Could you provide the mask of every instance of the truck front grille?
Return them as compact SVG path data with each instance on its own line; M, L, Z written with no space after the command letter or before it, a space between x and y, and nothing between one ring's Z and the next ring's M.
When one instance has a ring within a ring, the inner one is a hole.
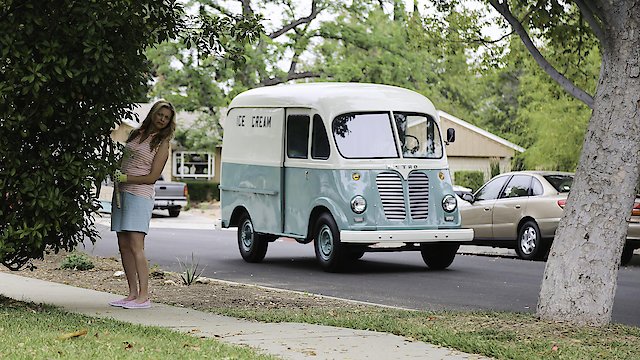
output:
M404 220L406 217L406 213L402 179L400 177L397 173L387 172L382 172L376 178L376 182L386 218L389 220Z
M419 172L412 172L409 176L409 198L411 218L415 220L423 220L428 218L429 196L429 179L426 174Z
M382 172L377 176L376 181L385 215L388 220L396 220L403 221L406 217L406 201L403 186L403 181L399 174L391 172ZM429 178L425 173L419 172L413 172L409 175L408 182L408 192L409 208L412 220L427 220L429 213Z

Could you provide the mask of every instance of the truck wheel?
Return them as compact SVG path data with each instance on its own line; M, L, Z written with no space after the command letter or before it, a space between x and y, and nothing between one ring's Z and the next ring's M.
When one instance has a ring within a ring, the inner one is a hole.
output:
M621 265L626 265L632 260L633 254L635 249L631 246L625 246L623 249L622 255L621 258Z
M541 237L540 231L538 225L533 221L528 221L523 224L518 233L518 237L516 245L516 253L521 259L530 260L539 260L545 258L547 247Z
M341 268L344 262L345 254L345 250L340 242L339 233L337 226L331 215L324 213L317 220L315 228L315 240L314 242L315 252L317 260L323 269L328 272L336 272Z
M248 214L243 214L240 219L237 236L240 253L242 257L246 262L253 263L261 262L267 253L268 241L265 235L255 233L251 219Z
M459 248L459 244L449 243L437 243L433 244L421 244L421 254L424 262L430 269L437 270L441 270L450 266L454 259Z
M178 217L180 213L180 209L169 209L168 212L169 212L169 216L172 217Z

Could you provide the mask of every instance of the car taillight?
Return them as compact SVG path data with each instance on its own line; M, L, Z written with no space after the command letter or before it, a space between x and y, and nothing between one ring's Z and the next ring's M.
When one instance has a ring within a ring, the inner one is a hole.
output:
M184 197L188 197L188 187L185 185L183 189L183 193Z
M632 210L632 216L640 216L640 202L636 202Z
M566 204L566 199L561 199L563 200L558 200L557 203L560 208L564 208Z

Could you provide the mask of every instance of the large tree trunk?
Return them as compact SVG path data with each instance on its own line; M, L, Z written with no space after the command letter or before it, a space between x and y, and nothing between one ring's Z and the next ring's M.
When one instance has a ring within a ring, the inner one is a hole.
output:
M616 286L619 263L627 232L627 222L630 216L640 171L640 6L639 1L594 1L603 12L605 37L601 45L603 60L592 116L589 123L574 183L548 258L538 302L537 314L541 319L558 320L584 325L604 325L610 322Z

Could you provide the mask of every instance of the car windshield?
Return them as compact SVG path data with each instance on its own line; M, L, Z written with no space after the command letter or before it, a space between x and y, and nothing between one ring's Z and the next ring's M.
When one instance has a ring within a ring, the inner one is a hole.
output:
M394 119L401 144L402 154L403 158L442 158L443 154L443 148L438 127L436 123L432 117L419 114L412 113L394 112Z
M567 193L570 191L573 180L573 175L563 175L557 174L555 175L545 175L544 177L558 192L563 193Z
M358 114L354 113L339 115L333 121L332 126L332 130L338 150L343 157L348 158L399 158L391 125L390 113L385 112L383 113L364 113Z

